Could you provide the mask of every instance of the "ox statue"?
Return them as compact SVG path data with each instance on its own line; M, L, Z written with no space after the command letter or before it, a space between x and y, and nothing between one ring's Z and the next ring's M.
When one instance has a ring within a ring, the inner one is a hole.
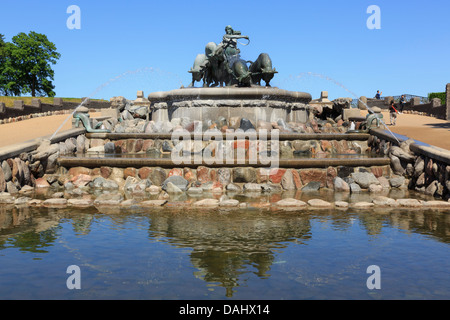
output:
M203 80L203 86L205 87L207 86L206 79L206 69L209 63L206 55L204 54L198 54L194 62L193 66L188 72L192 74L192 81L189 86L189 87L193 87L195 82L195 81L199 81Z
M247 63L247 62L241 59L236 59L232 64L231 73L232 71L232 80L231 84L236 84L239 86L251 86L252 82L252 75L248 68Z
M265 80L266 86L270 86L270 81L274 76L277 72L275 68L272 69L272 61L267 53L261 53L255 62L251 63L249 70L252 74L252 79L253 83L260 85L262 80Z

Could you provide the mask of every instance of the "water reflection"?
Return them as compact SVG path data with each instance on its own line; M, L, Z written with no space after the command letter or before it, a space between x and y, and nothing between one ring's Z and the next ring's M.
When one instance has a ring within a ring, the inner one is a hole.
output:
M210 283L217 283L226 288L226 296L232 296L233 288L237 287L241 275L251 269L255 269L254 273L259 277L265 278L270 276L269 271L275 259L273 253L286 247L285 242L296 241L297 245L306 243L311 236L309 219L305 216L268 215L260 212L255 212L248 214L234 211L227 213L208 212L203 214L197 213L188 215L181 213L173 215L154 213L149 214L152 222L149 231L150 237L163 238L169 243L178 247L192 248L190 255L192 265L197 269L196 276L201 278Z
M18 248L22 251L37 252L44 253L48 252L47 248L53 245L53 244L57 238L58 221L50 213L46 219L46 217L32 215L31 209L30 211L28 207L21 208L17 208L13 206L4 206L0 208L0 249L3 249L7 247L14 247Z
M191 275L210 285L224 288L226 297L231 297L251 279L250 274L259 279L270 279L273 275L272 269L278 264L277 257L293 245L297 247L308 247L312 241L322 236L317 227L328 229L332 232L346 233L356 226L365 232L367 238L375 240L388 230L396 229L406 233L419 234L447 245L450 241L450 218L448 214L435 211L408 211L400 210L360 212L317 210L299 213L259 209L231 211L216 209L185 213L184 209L175 208L167 209L135 209L109 215L99 213L95 208L81 209L41 209L29 207L1 206L0 211L0 255L7 255L8 248L16 248L21 251L45 254L50 252L61 240L62 225L72 225L72 236L90 238L92 232L102 228L108 229L109 237L122 228L128 229L139 228L146 231L146 236L130 241L129 250L139 252L133 245L140 245L144 247L149 243L160 243L165 251L170 248L185 249L191 265L195 270ZM110 252L112 257L117 255L117 244L93 243L92 246L102 246L105 251L100 261L107 263ZM170 266L161 266L149 256L150 264L142 268L170 268ZM304 272L311 266L303 268L292 266L297 274ZM131 263L126 261L113 261L113 265ZM317 252L318 259L324 259L321 252ZM127 245L123 244L122 250L127 250ZM302 275L305 282L308 276Z

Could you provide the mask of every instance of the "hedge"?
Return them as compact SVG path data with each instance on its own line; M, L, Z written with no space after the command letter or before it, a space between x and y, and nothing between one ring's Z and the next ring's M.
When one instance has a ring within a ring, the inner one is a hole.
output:
M444 92L438 92L436 93L429 93L428 95L428 99L430 102L433 98L437 98L441 99L441 105L445 105L446 103L446 93Z

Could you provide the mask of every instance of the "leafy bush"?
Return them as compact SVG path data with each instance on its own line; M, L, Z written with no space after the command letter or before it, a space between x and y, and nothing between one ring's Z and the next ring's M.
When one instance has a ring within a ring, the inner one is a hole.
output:
M439 92L437 93L429 93L428 96L428 100L430 101L434 98L439 98L441 101L441 105L445 105L446 103L446 93L444 92Z

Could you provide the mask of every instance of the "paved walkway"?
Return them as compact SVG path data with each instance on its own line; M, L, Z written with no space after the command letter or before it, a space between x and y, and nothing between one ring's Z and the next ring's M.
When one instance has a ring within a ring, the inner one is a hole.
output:
M69 116L69 118L60 130L59 132L73 128L72 127L72 114L65 114L63 115L58 115L35 118L12 123L2 124L0 126L0 148L18 143L53 134ZM100 113L93 113L90 117L100 116Z
M397 126L387 126L393 132L445 149L450 150L450 122L445 120L440 120L432 117L409 114L399 114L397 120ZM59 115L36 118L7 124L0 125L0 147L6 146L48 135L52 135L65 120L70 117L63 127L61 128L60 132L71 128L71 115L67 114L63 115ZM389 113L383 112L385 124L389 124ZM90 117L95 117L100 115L100 113L93 113Z
M388 129L395 133L403 135L416 140L421 141L450 151L450 123L449 121L437 119L433 117L416 115L414 114L398 114L397 118L397 122L395 126L390 126L389 112L382 112L384 121L387 125Z

